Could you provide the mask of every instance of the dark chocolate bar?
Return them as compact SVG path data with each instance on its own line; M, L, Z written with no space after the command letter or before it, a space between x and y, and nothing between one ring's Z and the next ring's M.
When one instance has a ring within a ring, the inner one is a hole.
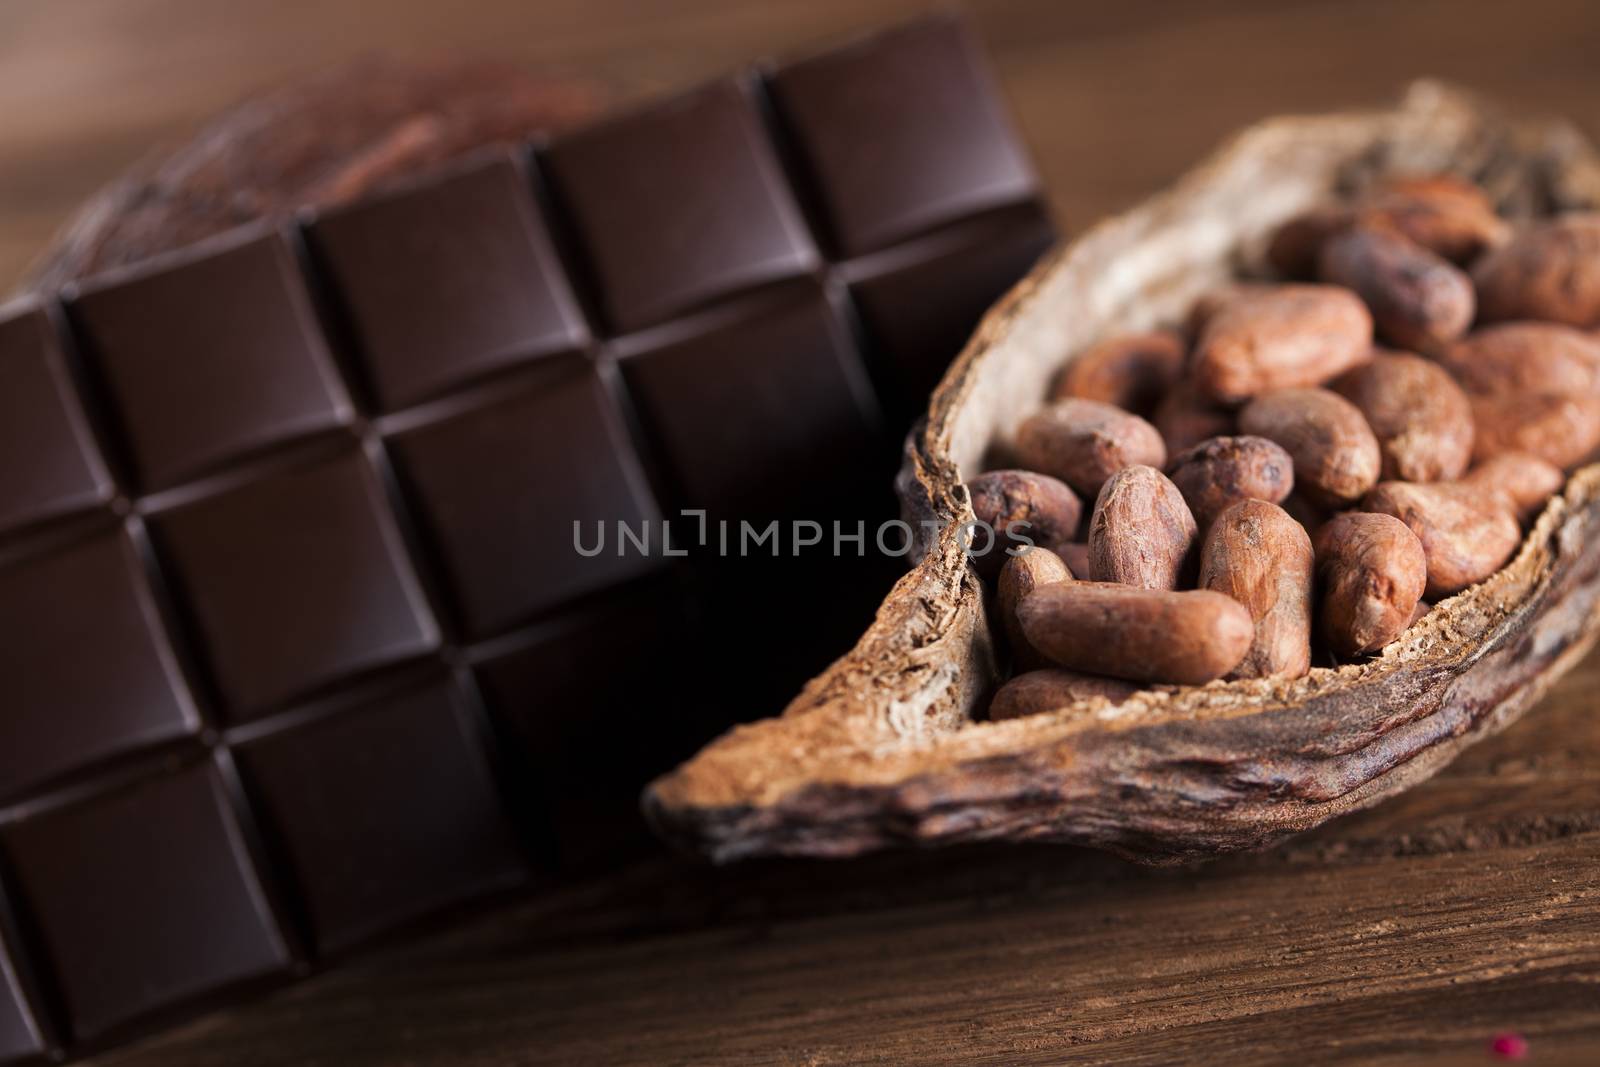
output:
M426 916L527 884L544 872L616 863L643 835L635 804L639 786L742 716L769 712L854 638L901 563L871 548L871 529L895 514L887 485L907 419L982 313L1053 239L1036 182L973 43L959 23L938 18L793 63L764 65L544 143L491 150L357 204L239 232L0 312L0 683L8 694L0 752L0 1064L91 1049L248 989L284 981ZM726 559L720 524L780 519L868 530L860 546L799 559L789 543Z

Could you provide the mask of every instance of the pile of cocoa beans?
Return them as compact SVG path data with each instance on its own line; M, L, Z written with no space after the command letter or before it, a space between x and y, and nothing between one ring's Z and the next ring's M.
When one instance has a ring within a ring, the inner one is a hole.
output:
M1478 187L1458 178L1399 177L1288 222L1275 236L1266 257L1277 280L1241 281L1199 300L1182 328L1109 337L1067 362L1047 406L1021 423L1009 444L1015 468L987 471L967 483L976 520L998 535L972 562L992 584L996 629L1005 636L1014 675L991 702L990 718L1012 718L1096 695L1117 702L1152 684L1195 685L1221 679L1289 677L1375 653L1391 643L1437 602L1493 575L1517 552L1525 527L1600 444L1600 312L1600 214L1568 214L1512 226Z

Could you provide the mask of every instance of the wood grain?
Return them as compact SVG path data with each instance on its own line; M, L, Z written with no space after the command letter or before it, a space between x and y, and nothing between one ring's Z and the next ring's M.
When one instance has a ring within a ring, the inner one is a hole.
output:
M774 1063L1348 1062L1398 1064L1487 1062L1483 1042L1500 1029L1525 1033L1537 1064L1600 1062L1600 718L1594 713L1600 663L1592 658L1523 721L1409 794L1267 854L1155 873L1070 849L1027 849L891 856L863 863L783 863L715 871L666 858L603 883L563 889L98 1061L183 1067L283 1064ZM791 49L919 11L920 0L681 0L389 1L379 17L365 0L8 0L0 5L0 290L10 284L82 198L154 147L178 141L208 115L250 91L371 51L479 53L609 78L636 94L705 77L765 51ZM1600 13L1586 0L1444 0L1074 4L1045 0L972 3L1064 223L1073 231L1160 188L1230 131L1264 114L1387 101L1415 75L1437 75L1478 87L1520 111L1561 113L1600 133Z

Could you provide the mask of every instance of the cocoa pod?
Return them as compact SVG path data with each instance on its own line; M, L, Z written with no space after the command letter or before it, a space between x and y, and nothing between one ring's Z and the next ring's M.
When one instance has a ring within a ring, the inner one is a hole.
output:
M1529 453L1566 471L1581 465L1600 447L1600 396L1589 394L1538 393L1534 394L1476 395L1471 398L1475 431L1474 460L1481 462L1509 452Z
M1239 413L1239 426L1245 433L1268 438L1283 447L1293 459L1295 489L1316 505L1334 510L1357 500L1379 480L1382 463L1380 445L1359 409L1349 401L1327 389L1282 389L1256 398Z
M1166 451L1160 434L1144 419L1103 402L1080 399L1056 401L1023 422L1015 439L1015 453L1024 467L1064 480L1074 491L1093 497L1112 474L1128 465L1143 464L1159 468L1165 465Z
M1521 541L1521 530L1504 497L1472 485L1453 482L1429 483L1383 482L1367 495L1362 505L1366 511L1390 515L1405 523L1421 541L1427 564L1427 583L1424 595L1433 600L1449 596L1492 575L1510 559Z
M1573 393L1600 392L1600 340L1566 325L1537 322L1510 322L1489 326L1476 331L1437 353L1435 357L1468 392L1489 394L1561 392Z
M1413 610L1406 624L1406 630L1424 618L1432 611L1433 605L1425 601L1419 601Z
M1236 403L1275 389L1318 385L1367 359L1370 353L1373 331L1372 317L1360 299L1349 290L1327 285L1286 285L1242 293L1226 303L1209 319L1197 342L1193 363L1194 381L1207 396L1225 403Z
M1071 669L1137 681L1197 685L1222 677L1240 663L1254 639L1254 626L1248 611L1234 599L1216 592L1148 590L1115 583L1069 582L1044 587L1023 600L1017 612L1029 642L1053 661Z
M967 486L975 519L993 530L993 538L986 543L982 530L974 532L970 558L980 574L988 578L994 578L1010 557L1007 551L1033 544L1047 547L1074 537L1081 519L1082 505L1073 490L1058 479L1032 471L1006 469L989 471L970 479Z
M1114 336L1092 346L1077 356L1062 371L1052 395L1055 400L1078 398L1104 402L1141 415L1147 414L1181 376L1187 352L1184 339L1174 331L1153 331Z
M1472 456L1473 426L1471 406L1465 392L1445 370L1432 361L1404 353L1386 353L1336 379L1330 387L1353 403L1361 412L1380 445L1383 479L1425 482L1458 478L1467 468Z
M1293 460L1281 446L1263 437L1245 436L1224 436L1209 439L1176 456L1170 464L1170 477L1183 496L1200 527L1204 529L1224 510L1240 500L1255 499L1277 504L1282 502L1293 489Z
M1315 539L1315 558L1320 587L1319 625L1324 639L1336 654L1345 658L1380 650L1401 634L1412 621L1427 584L1426 552L1418 536L1403 522L1389 514L1347 513L1336 516L1318 529Z
M1507 452L1491 458L1476 466L1463 477L1463 483L1480 487L1486 491L1501 493L1521 521L1526 523L1541 511L1550 498L1561 489L1565 481L1565 475L1560 469L1536 456L1525 453Z
M1477 291L1480 319L1485 322L1531 319L1562 323L1584 329L1600 326L1600 213L1573 213L1530 224L1516 231L1503 245L1483 257L1474 267L1473 278Z
M1345 287L1358 294L1370 310L1376 335L1401 348L1430 352L1463 336L1474 320L1475 295L1471 279L1448 261L1392 230L1363 224L1330 237L1323 246L1318 265L1321 280Z
M1247 653L1228 678L1301 677L1310 668L1314 564L1311 540L1304 528L1275 503L1246 498L1219 514L1206 536L1201 555L1198 587L1225 594L1243 604L1254 621L1254 638Z
M1150 466L1136 465L1122 469L1109 478L1098 496L1091 518L1088 539L1090 580L1121 583L1149 589L1166 590L1178 589L1196 543L1197 525L1180 491L1165 475Z
M1054 668L1029 671L1012 678L995 693L989 708L989 720L1004 721L1058 709L1089 698L1103 698L1113 705L1119 705L1141 690L1139 686L1131 682Z
M1181 383L1166 394L1158 404L1152 416L1152 421L1162 437L1169 456L1176 455L1207 439L1229 435L1235 431L1235 417L1231 411L1219 406L1189 384Z
M483 57L409 60L373 56L337 66L248 98L221 113L174 150L142 163L87 201L43 255L26 282L30 290L46 294L69 282L138 263L260 221L287 222L306 207L325 209L360 198L496 144L520 144L536 133L553 134L594 119L619 95L611 86L566 75L542 76L506 63L485 62Z
M1037 589L1054 583L1073 580L1074 574L1059 556L1047 549L1035 547L1026 550L1008 560L1000 571L996 593L996 611L1010 648L1013 671L1025 671L1047 665L1049 661L1039 654L1028 642L1016 617L1016 610L1021 601Z
M1484 252L1505 242L1510 232L1509 224L1497 215L1488 195L1476 185L1451 175L1393 177L1383 181L1363 198L1356 213L1361 219L1390 227L1429 251L1459 266L1468 265Z

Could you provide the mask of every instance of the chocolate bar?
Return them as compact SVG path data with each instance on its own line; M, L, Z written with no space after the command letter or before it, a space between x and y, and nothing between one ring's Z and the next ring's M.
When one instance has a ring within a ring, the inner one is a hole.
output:
M91 1049L247 990L288 980L425 917L575 869L616 862L639 837L638 787L740 716L767 712L852 639L901 562L871 552L801 559L768 548L731 560L704 530L782 518L871 527L893 515L887 481L907 419L982 312L1053 239L1037 182L961 24L938 18L809 58L755 68L547 142L485 151L381 195L282 225L266 223L0 311L0 680L9 694L0 754L0 1064Z

